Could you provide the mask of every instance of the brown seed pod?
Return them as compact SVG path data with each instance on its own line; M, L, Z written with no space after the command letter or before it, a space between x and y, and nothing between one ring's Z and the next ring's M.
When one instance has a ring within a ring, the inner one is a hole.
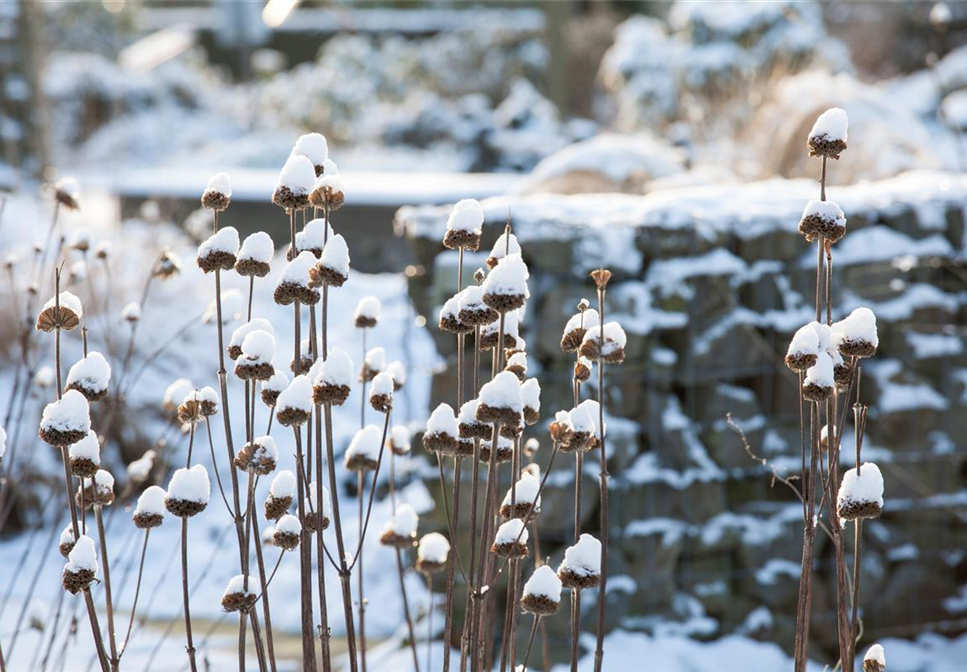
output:
M165 505L167 509L172 515L182 518L190 518L204 511L207 507L207 503L177 498L169 497L165 498Z
M159 513L136 512L132 518L135 525L138 529L148 529L160 526L163 522L163 515Z
M63 431L52 428L47 428L41 427L39 431L39 437L48 444L55 447L61 447L68 446L79 441L87 435L87 432L80 430L65 430Z
M350 386L342 385L337 385L326 383L313 385L313 400L316 405L331 404L334 406L341 406L347 399L350 393Z
M223 250L211 250L203 256L197 256L196 261L197 265L207 274L216 270L232 270L236 262L236 255L230 252Z
M350 457L345 464L346 469L355 472L362 472L375 470L378 464L376 460L364 455L357 454Z
M300 535L295 533L282 531L277 529L273 535L274 544L278 547L288 551L294 550L300 544Z
M503 425L517 426L520 420L520 412L509 407L497 406L491 406L481 401L477 408L476 419L481 422L492 423L499 423Z
M865 358L874 356L878 347L871 342L863 339L852 339L845 337L840 341L839 348L839 353L845 357L854 357Z
M320 286L341 287L348 279L348 275L342 273L328 266L318 263L309 270L310 285L315 286Z
M818 156L822 157L826 157L838 160L841 154L847 147L847 143L840 139L834 139L825 134L821 136L816 136L808 138L807 144L809 156L814 157Z
M95 571L88 569L74 569L65 567L62 576L62 584L65 590L72 594L76 594L89 588L95 577Z
M803 372L815 365L818 358L815 353L796 353L794 354L787 354L784 360L787 367L794 372Z
M385 530L380 537L380 543L385 546L403 549L411 548L416 545L417 541L415 535L407 536L400 535L391 530Z
M359 315L355 317L355 328L374 328L377 324L377 319L373 317L363 315Z
M518 559L526 557L529 552L526 544L519 541L515 542L510 542L496 543L491 546L491 552L500 557Z
M226 593L222 598L221 602L223 610L227 612L247 612L255 603L257 596L253 593L239 592Z
M288 496L279 498L269 494L265 501L264 508L264 513L267 520L277 520L287 513L292 504L292 497Z
M294 192L286 185L278 185L275 190L272 197L272 202L287 211L305 209L309 204L309 199L308 194L298 194Z
M464 308L460 309L457 315L460 323L474 327L493 323L499 319L499 313L488 306L483 305L470 308Z
M92 460L86 457L71 457L70 460L71 473L80 478L91 478L96 474L101 466Z
M852 499L841 503L838 506L839 517L845 520L852 520L877 518L880 516L882 509L881 505L875 501L861 501Z
M552 600L545 595L527 594L521 598L520 603L523 610L532 614L539 616L546 616L554 614L558 609L559 603Z
M370 405L376 412L383 413L388 413L392 408L392 395L386 394L374 394L370 396Z
M423 444L425 449L430 452L438 452L444 455L453 455L457 448L457 438L447 433L440 432L438 433L425 432L423 435Z
M524 294L484 293L483 298L484 303L495 310L500 313L506 313L519 308L524 305L526 298Z
M270 271L270 264L265 262L253 259L238 259L234 266L235 271L241 276L246 277L255 277L264 278Z
M281 425L288 427L303 425L309 418L309 412L301 409L291 407L287 407L278 410L276 414L277 419Z
M807 382L802 389L803 395L807 400L815 402L821 402L826 400L833 392L833 387L825 387L812 382Z
M39 315L36 324L36 329L48 333L57 328L67 331L74 329L79 325L80 319L76 312L70 308L62 304L59 308L56 306L51 306L43 310Z
M321 299L321 294L317 291L307 286L292 282L284 281L275 288L273 296L276 303L280 305L290 305L296 300L305 305L315 305Z
M512 506L509 504L503 504L499 510L501 517L508 520L513 518L520 519L525 519L531 512L534 507L533 503L529 502L524 502L518 501Z
M506 445L501 445L499 442L495 459L497 464L503 464L511 461L513 454L513 447ZM481 443L479 451L479 461L482 463L489 463L491 458L491 446L489 442L487 443Z
M443 570L446 566L446 562L440 562L432 561L422 558L418 558L416 561L415 566L418 571L424 574L432 574Z
M470 231L454 229L448 229L444 236L443 243L446 248L454 250L459 249L474 251L478 250L481 240L481 234Z

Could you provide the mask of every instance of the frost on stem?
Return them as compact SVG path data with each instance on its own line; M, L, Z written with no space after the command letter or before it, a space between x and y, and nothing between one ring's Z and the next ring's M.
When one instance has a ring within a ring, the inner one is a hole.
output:
M528 555L527 543L528 539L528 532L522 520L515 518L501 524L496 533L491 551L500 557L513 558L522 558Z
M39 432L40 438L50 445L57 447L67 446L76 442L87 436L91 429L91 425L88 400L77 390L68 390L60 400L56 400L46 405L43 412Z
M404 503L397 507L394 516L385 523L380 538L380 544L397 548L411 548L416 542L416 536L419 520L419 516L410 504Z
M256 475L266 476L272 473L278 465L279 453L273 437L265 435L254 439L251 443L247 443L238 453L235 458L235 467L243 471L251 469Z
M395 456L404 456L409 454L411 449L411 437L409 429L406 425L398 424L391 428L388 442L388 446Z
M841 208L836 204L830 201L810 200L804 210L799 225L799 232L805 237L808 242L815 242L820 236L831 243L837 243L846 233L846 218Z
M528 284L529 272L520 254L509 254L495 266L488 275L483 284L483 302L500 313L505 313L522 307L529 296Z
M150 529L161 525L163 521L166 493L164 489L159 486L150 486L139 496L136 509L132 517L135 526L140 529Z
M370 471L376 468L381 447L382 433L381 428L371 424L363 428L356 433L345 453L344 464L347 470L355 472Z
M381 303L378 298L371 296L366 296L359 301L355 310L354 317L354 323L357 328L372 328L376 326L380 318L381 312Z
M445 536L439 533L433 532L425 535L420 539L417 554L416 569L425 574L431 574L440 571L445 568L451 548L450 543Z
M476 251L479 247L482 234L482 226L485 220L484 212L479 202L474 199L462 199L455 204L447 222L447 229L443 241L444 246L450 249L464 249L472 251Z
M95 432L89 431L85 437L70 446L69 453L71 473L80 478L91 478L98 470L100 465L99 442Z
M316 176L315 167L310 159L302 155L293 155L287 159L282 169L276 186L273 192L272 202L287 211L300 210L309 206L309 194L315 184Z
M818 156L839 159L841 153L847 148L848 134L848 120L846 112L839 108L831 108L820 115L817 119L808 136L807 145L809 152L809 156Z
M444 455L452 455L457 447L457 440L459 433L457 419L451 406L445 403L441 403L434 410L427 421L426 428L423 437L423 445L426 450L432 452L438 452Z
M524 585L520 603L523 610L538 616L545 616L554 614L557 610L560 602L562 583L552 568L545 564L535 570Z
M318 372L313 381L313 399L315 403L320 405L328 403L340 407L346 400L350 393L350 387L353 381L353 363L349 355L337 347L329 351L328 356L318 367Z
M601 579L601 554L602 546L600 541L590 534L581 534L577 543L566 549L564 559L559 566L557 574L564 586L569 588L578 590L597 587Z
M74 594L88 589L90 585L96 577L99 568L93 539L85 535L81 535L74 544L68 555L68 561L64 566L62 574L62 584L64 589Z
M843 476L837 498L837 507L840 518L844 520L853 520L879 517L883 506L884 481L880 470L877 465L871 462L865 462L858 469L854 468L847 471Z
M67 331L74 329L78 326L83 315L83 308L82 303L76 295L65 291L47 301L42 308L36 321L36 329L48 333L57 328Z
M196 261L198 265L206 274L218 270L232 270L236 262L239 249L239 233L234 227L228 226L220 229L198 247Z
M274 243L269 235L262 230L249 235L243 241L234 266L237 273L244 277L264 277L270 272L270 263L275 251Z
M254 582L252 578L245 575L236 575L229 582L223 594L221 602L222 607L225 612L247 612L254 604L257 598L256 594L252 589Z
M175 471L169 483L165 500L165 505L168 511L177 517L186 518L199 514L207 507L210 495L210 483L207 471L203 465L195 465L190 468L181 468Z
M285 390L280 393L276 405L276 418L282 426L293 427L302 426L308 419L313 406L312 393L312 386L307 375L303 374L295 377Z
M506 493L499 510L501 516L506 519L517 518L522 519L531 514L532 510L535 514L540 512L541 500L539 495L540 487L540 481L529 473L522 473L520 478L513 487Z
M268 520L277 520L287 513L292 504L296 491L297 482L294 473L286 469L277 473L270 485L270 490L264 506L265 516Z

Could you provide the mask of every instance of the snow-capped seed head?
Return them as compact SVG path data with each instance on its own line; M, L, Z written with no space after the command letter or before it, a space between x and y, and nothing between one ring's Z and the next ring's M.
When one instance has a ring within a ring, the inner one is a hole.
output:
M572 451L578 447L570 448L573 435L573 428L570 414L566 411L558 411L555 415L555 419L551 423L549 427L549 432L553 443L559 446L563 450Z
M322 252L320 260L310 272L310 280L321 285L340 287L348 280L350 268L350 257L348 247L344 238L340 235L334 235L327 242Z
M237 575L231 579L227 585L222 597L221 603L222 607L225 612L240 612L245 613L254 605L257 598L257 593L253 590L256 584L254 580L246 575Z
M228 226L220 229L198 247L196 259L197 264L206 274L216 270L231 270L235 265L240 244L238 231L234 227Z
M50 445L59 447L67 446L80 440L86 436L91 429L89 406L87 399L77 390L67 390L61 399L49 403L44 409L41 420L39 434L40 438Z
M181 468L175 471L169 483L165 499L165 505L168 511L178 517L186 518L196 515L204 510L208 505L210 494L210 483L207 471L203 465L195 465L190 468Z
M452 407L446 403L442 403L434 409L427 421L426 430L423 436L423 443L426 450L433 452L439 452L445 455L453 455L457 447L457 441L459 434L457 418Z
M482 227L485 218L483 210L479 202L474 199L464 199L455 204L447 222L447 230L443 242L448 249L467 249L473 251L478 250L482 233Z
M402 456L409 454L411 447L411 433L406 425L399 424L393 426L390 430L388 443L388 447L392 450L395 455Z
M293 155L287 159L280 173L277 185L274 190L272 199L275 204L288 211L305 209L309 204L309 193L313 189L316 179L316 168L310 159L302 155Z
M410 504L404 503L397 507L394 516L385 523L380 538L381 544L399 548L411 547L415 542L419 520L419 516Z
M242 243L234 268L239 275L246 277L265 277L270 270L270 263L275 251L274 243L269 235L263 231L258 231L246 237Z
M312 385L307 375L300 375L295 377L285 390L279 394L276 404L276 416L281 425L288 426L300 426L307 421L313 405L312 392Z
M587 329L583 337L579 351L580 355L594 361L602 361L608 363L620 364L624 361L627 338L626 334L618 322L613 321L601 326L595 326Z
M165 280L177 275L181 272L182 263L180 257L170 250L163 250L156 261L152 269L152 276L160 279Z
M458 300L456 316L460 323L470 327L487 325L497 321L500 314L483 301L483 285L470 285L456 295Z
M83 308L82 303L76 295L65 291L47 301L39 313L35 329L49 333L55 329L61 329L67 331L71 330L78 326L83 316Z
M506 348L517 348L522 341L519 335L519 324L520 316L519 311L511 311L504 314L503 335L502 340L499 344L498 332L500 328L500 319L482 326L479 347L482 351L500 346Z
M316 404L324 404L328 403L337 406L342 405L349 396L354 377L353 363L349 355L337 347L329 351L327 360L316 360L322 362L318 367L316 376L313 382L313 399Z
M487 305L501 313L505 313L521 307L529 296L527 281L529 277L529 272L520 254L507 255L488 275L483 284L483 300Z
M541 500L539 495L540 489L540 481L529 473L523 473L512 489L508 490L501 504L500 513L504 518L524 518L530 514L532 510L537 514L540 510Z
M481 422L506 424L514 426L518 424L523 408L523 402L520 383L518 379L512 372L502 371L482 387L478 396L479 402L476 413L476 419Z
M274 471L278 463L279 453L273 437L266 435L253 439L251 443L247 443L236 455L234 462L236 467L242 471L251 469L258 476L266 476Z
M71 177L67 177L59 180L53 184L54 196L57 202L70 210L75 210L79 209L80 186L76 179Z
M310 133L302 135L298 138L292 150L291 155L301 155L308 158L314 167L316 176L323 175L324 165L329 155L328 143L324 135L317 133Z
M815 364L817 360L817 356L820 351L820 343L819 334L811 322L797 330L790 343L785 358L785 363L793 372L803 372Z
M886 668L886 664L884 648L879 644L873 644L867 651L864 657L863 664L863 672L885 672Z
M818 353L816 363L807 370L803 382L802 388L803 396L810 401L819 402L825 401L833 391L835 384L834 368L832 358L824 351Z
M937 32L942 33L946 31L953 18L949 5L944 2L937 2L932 6L928 16L928 19L931 25Z
M884 502L883 498L884 484L882 473L876 464L871 462L865 462L858 468L849 469L843 476L837 498L837 507L840 518L847 520L853 520L879 517Z
M846 227L846 218L841 208L836 204L830 201L810 200L804 210L799 225L799 232L805 237L808 242L814 242L820 237L831 243L837 242L845 235Z
M195 388L194 384L187 378L180 378L171 383L166 389L163 396L163 409L170 411L176 411L178 407L188 394L190 394Z
M810 156L818 156L838 159L843 151L847 148L848 136L848 120L846 112L839 108L831 108L822 113L817 119L808 135L807 144Z
M382 432L380 428L371 424L358 431L355 435L345 453L345 465L348 470L357 472L362 471L367 471L376 469L381 452Z
M360 379L364 381L371 381L380 373L384 371L386 367L386 360L385 349L381 347L375 347L366 352L361 372Z
M70 446L69 451L71 473L81 478L91 478L97 473L100 463L100 446L98 438L95 432L89 431L85 437Z
M295 495L297 482L294 473L288 470L284 470L278 472L273 479L270 485L270 494L278 498L291 497Z
M162 525L164 515L166 493L163 488L155 485L149 487L139 496L136 509L132 517L136 527L140 529L149 529Z
M383 371L373 378L369 397L369 401L374 410L380 413L388 413L392 408L392 403L394 387L394 380L390 373Z
M295 301L299 301L306 305L313 305L319 301L320 293L310 286L310 271L316 263L316 257L308 250L300 253L285 266L277 284L273 296L276 303L280 305L289 305Z
M202 206L208 210L217 211L225 211L230 204L232 193L229 176L225 172L214 174L209 180L207 186L202 195L201 200Z
M48 389L55 383L55 374L53 369L48 366L43 366L36 371L33 380L34 384L40 389Z
M279 395L288 385L290 381L288 375L283 371L275 368L273 373L268 380L263 381L261 387L261 399L267 406L272 407L276 405Z
M331 211L337 211L342 207L345 201L345 185L343 177L334 162L327 160L323 168L323 173L316 181L308 199L313 206Z
M508 357L507 362L505 366L505 370L515 374L522 383L526 377L528 368L527 363L527 357L525 352L518 351Z
M380 318L381 310L381 303L378 298L371 296L366 296L361 299L357 305L354 315L354 320L356 328L370 328L375 327Z
M451 548L449 541L440 533L433 532L425 535L420 539L417 554L416 567L418 571L427 574L433 573L441 570L445 567Z
M227 349L227 353L232 360L236 360L242 355L242 344L246 336L253 331L259 330L264 331L270 334L274 334L274 329L271 322L263 318L254 318L236 328L233 332Z
M438 324L441 331L457 334L468 333L474 330L474 326L461 321L459 316L460 312L459 308L460 294L456 294L448 299L440 309Z
M62 581L64 589L74 594L87 589L96 577L99 568L94 540L85 535L81 535L74 544L68 555L68 561L63 568Z
M476 415L479 402L477 399L471 399L464 403L459 410L458 421L459 437L465 439L471 439L475 438L488 439L492 437L492 427L488 424L477 420Z
M523 452L526 457L533 458L539 450L540 444L537 438L531 437L523 444ZM539 466L538 468L538 478L539 476ZM527 467L525 467L525 471L527 471Z
M556 612L560 602L562 586L561 580L550 566L545 564L535 570L524 585L520 603L524 610L538 616L547 616Z
M297 516L289 514L283 514L277 521L273 533L272 541L275 546L289 551L294 550L298 547L301 540L301 534L303 527L301 522ZM309 515L307 510L306 514Z
M296 232L295 243L295 248L297 252L308 251L312 252L317 259L321 257L327 241L331 239L335 235L332 228L325 218L316 218L311 220L304 226L302 230Z
M275 354L275 342L274 337L271 332L260 329L254 329L245 335L240 348L240 359L244 360L250 363L263 363L271 365L271 361ZM272 374L274 374L274 369L272 369Z
M87 264L82 260L80 260L75 262L71 265L67 282L68 285L77 285L84 281L87 277Z
M521 519L512 519L500 525L495 535L491 551L501 557L523 558L527 555L528 530Z
M128 303L122 308L121 315L121 319L132 324L138 322L141 318L142 311L140 303L133 301Z
M590 534L582 534L576 544L566 549L564 559L560 565L557 573L564 586L574 589L594 588L599 584L601 576L601 558L602 546L600 541Z
M75 538L72 525L68 524L62 532L59 538L59 551L63 557L67 558L75 543Z
M878 336L876 324L876 318L872 310L866 307L861 307L856 309L848 316L842 320L833 324L831 328L834 342L838 347L839 352L845 357L870 357L875 354L878 346Z
M520 388L523 405L524 420L529 425L533 425L539 420L540 406L540 396L541 390L539 382L536 378L531 378L526 380L522 383Z
M77 362L70 368L66 381L66 389L76 390L85 396L90 403L100 400L107 392L111 377L111 367L102 354L96 351L91 351L83 358Z
M591 360L585 357L579 357L574 366L573 378L580 384L587 382L590 379L593 366L593 364Z
M113 489L115 482L114 477L107 471L103 469L98 469L89 482L84 482L83 492L79 486L76 496L76 502L78 507L90 508L94 505L107 506L112 504L115 498Z
M395 392L401 390L405 384L407 379L406 369L402 362L398 360L394 360L387 365L385 370L392 376L394 388Z
M564 329L561 341L561 349L565 352L573 352L577 350L580 345L587 330L600 324L599 316L596 310L592 309L587 309L581 310L579 305L579 312L573 315L567 322ZM586 300L582 299L586 303Z
M515 235L506 231L498 237L493 247L487 260L486 261L488 268L493 269L506 255L521 254L521 248Z

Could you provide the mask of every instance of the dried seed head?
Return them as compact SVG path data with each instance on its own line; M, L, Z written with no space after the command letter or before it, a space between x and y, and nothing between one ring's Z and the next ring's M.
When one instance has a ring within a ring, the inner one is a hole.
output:
M55 200L60 204L70 210L75 210L79 209L79 186L77 182L74 178L63 178L54 183L53 187Z
M588 299L582 298L577 305L577 311L583 312L589 309L590 305Z
M181 273L181 260L171 251L165 250L160 255L155 264L153 271L154 276L161 279L167 279Z
M603 291L606 289L608 283L612 277L612 273L608 270L603 268L591 272L590 275L598 290Z
M83 315L83 308L80 299L70 292L60 292L59 296L52 297L43 307L37 319L36 329L48 333L57 328L68 331L77 327Z

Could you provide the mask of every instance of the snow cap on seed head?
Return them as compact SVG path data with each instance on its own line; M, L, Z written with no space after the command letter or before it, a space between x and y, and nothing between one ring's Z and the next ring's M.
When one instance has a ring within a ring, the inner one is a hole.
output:
M354 315L355 324L357 328L368 328L376 326L380 318L381 310L381 303L378 298L371 296L366 296L361 299L357 305Z

